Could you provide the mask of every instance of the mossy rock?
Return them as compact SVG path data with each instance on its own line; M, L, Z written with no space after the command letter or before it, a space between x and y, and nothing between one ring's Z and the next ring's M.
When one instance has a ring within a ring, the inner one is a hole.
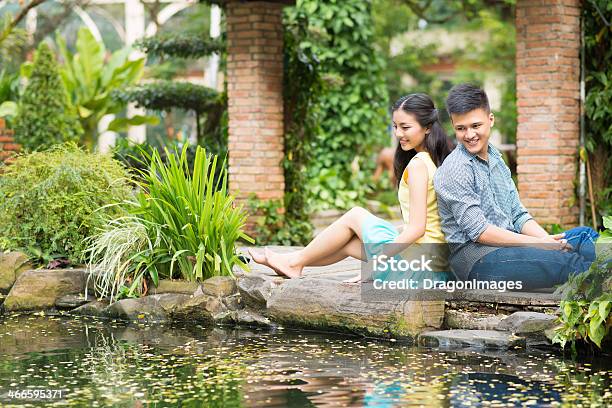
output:
M8 293L18 277L26 270L31 269L31 265L29 264L27 255L20 252L8 252L4 253L0 253L0 293L6 294Z
M23 311L42 310L54 308L56 301L63 296L73 294L84 293L85 286L88 274L85 269L69 269L47 270L28 270L20 274L5 300L4 305L5 310L9 312L14 311Z

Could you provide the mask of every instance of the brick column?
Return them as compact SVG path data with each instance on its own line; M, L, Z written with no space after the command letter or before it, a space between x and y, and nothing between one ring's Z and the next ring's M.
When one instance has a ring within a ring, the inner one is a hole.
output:
M580 0L518 0L516 6L516 67L518 118L517 147L518 165L517 169L519 190L523 203L540 223L558 223L564 226L576 226L578 219L578 209L574 186L578 162L580 95L579 85L580 63L579 57L580 43Z
M229 128L229 187L241 199L245 199L252 193L256 193L259 199L281 199L284 193L284 175L281 163L283 156L283 46L282 4L257 0L256 2L229 2L226 7L228 52L227 67Z
M14 134L13 130L6 129L5 119L0 118L0 163L5 162L10 162L10 158L20 150L20 146L14 142L13 138Z

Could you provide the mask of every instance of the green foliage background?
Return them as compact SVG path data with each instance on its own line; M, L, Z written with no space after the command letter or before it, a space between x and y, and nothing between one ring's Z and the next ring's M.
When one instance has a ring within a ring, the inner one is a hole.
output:
M286 13L285 24L292 28L293 37L288 40L294 42L293 50L310 61L321 81L322 90L314 101L312 110L318 112L318 129L314 130L311 145L311 155L314 159L306 166L309 186L316 185L323 169L333 169L339 181L336 185L349 184L354 176L350 165L356 157L360 158L360 167L373 169L373 162L369 159L376 147L381 145L388 139L386 134L388 97L384 79L384 62L374 46L374 32L371 17L371 3L358 0L334 1L302 0ZM315 203L323 203L323 207L349 207L355 203L348 200L336 200L342 192L341 188L324 190L328 193L313 197ZM301 90L308 93L312 86L307 85ZM308 189L308 185L304 184L299 188ZM352 190L357 193L363 190Z
M38 46L31 75L19 103L18 112L14 122L15 130L15 140L22 145L23 150L41 150L62 142L78 141L83 133L83 129L78 120L75 108L70 103L66 89L60 77L54 55L47 44L43 42Z
M98 228L103 226L105 217L117 215L117 207L101 207L130 198L131 190L127 181L128 175L123 166L109 156L88 153L72 145L66 146L60 145L47 152L36 152L18 157L13 164L5 168L0 179L0 229L1 245L4 249L23 250L38 262L45 263L58 258L67 259L76 264L81 260L85 246L85 239L93 234Z
M586 122L585 120L586 142L593 179L593 186L596 196L596 207L599 213L598 217L612 215L612 62L612 30L609 24L612 20L612 2L604 0L583 1L583 11L585 35L585 87L586 93L585 108ZM602 225L600 220L597 225Z

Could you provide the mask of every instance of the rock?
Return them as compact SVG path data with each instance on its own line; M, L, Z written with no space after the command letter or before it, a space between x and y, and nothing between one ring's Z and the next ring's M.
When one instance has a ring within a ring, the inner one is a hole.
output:
M243 302L245 305L250 306L256 310L262 310L266 308L268 300L272 293L272 291L285 281L285 279L278 277L274 277L267 275L243 273L238 276L236 283Z
M137 299L126 299L120 300L109 305L103 312L106 316L125 320L143 322L164 322L169 320L171 314L184 302L188 300L191 296L184 294L170 294L162 294L147 296Z
M547 330L555 326L556 324L557 316L543 313L531 312L515 312L502 320L497 329L519 334L538 333L542 334Z
M238 325L257 326L272 327L274 326L270 320L266 317L254 311L248 310L239 310L235 312L235 323L240 324Z
M53 308L57 299L64 295L73 294L84 293L85 285L88 273L83 269L60 269L58 270L29 270L20 274L4 302L5 311L36 310Z
M251 327L255 326L262 327L275 327L275 325L266 317L254 311L243 309L244 310L228 311L215 316L215 322L219 323L232 324Z
M372 334L377 336L411 338L428 328L441 328L444 315L444 300L405 300L397 302L385 301L367 302L363 301L360 285L348 284L326 279L310 278L285 280L278 288L272 291L267 302L267 315L276 322L313 328L332 328L364 334Z
M108 307L109 303L105 300L94 300L79 307L71 311L70 313L76 315L86 316L101 317L105 316L104 309Z
M561 299L560 295L549 293L540 293L520 292L512 291L500 292L492 290L456 290L451 295L451 299L455 301L467 301L477 303L486 303L511 305L523 307L530 306L544 307L548 306L553 307L558 307Z
M164 279L159 281L159 285L156 287L152 287L150 291L151 295L167 293L176 293L193 294L201 285L197 282L191 282L183 280L170 280Z
M8 252L6 253L0 253L0 293L4 294L8 293L16 280L25 270L31 269L31 266L28 262L28 257L24 254L20 252Z
M90 297L84 297L83 294L78 294L76 295L66 295L61 297L56 300L55 305L57 308L64 309L73 309L83 305L94 300Z
M193 296L187 299L175 308L172 313L172 318L176 320L194 321L203 322L212 322L217 315L227 311L220 298L204 294L197 296Z
M515 347L525 347L525 339L511 334L492 330L443 330L441 331L430 331L421 333L418 337L419 344L423 346L430 347L459 348L469 347L485 349L507 349Z
M241 296L238 292L234 294L226 297L222 299L222 301L225 306L228 310L239 310L244 308L243 302L242 301Z
M236 282L234 278L229 276L215 276L217 277L212 277L203 281L201 285L201 288L204 294L209 294L209 295L222 297L231 295L237 292Z
M496 330L501 320L506 316L502 315L497 315L485 313L463 311L448 309L445 312L444 327L451 329L485 330Z

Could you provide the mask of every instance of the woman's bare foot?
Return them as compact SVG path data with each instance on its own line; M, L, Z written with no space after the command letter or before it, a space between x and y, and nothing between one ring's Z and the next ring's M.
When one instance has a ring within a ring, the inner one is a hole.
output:
M252 250L254 249L248 249L248 252L254 262L264 265L268 266L265 255L264 253L257 251Z
M265 247L264 251L265 257L269 267L271 267L277 274L286 276L290 278L296 278L301 277L303 268L299 267L291 267L289 260L290 255L286 254L279 254L272 251Z

